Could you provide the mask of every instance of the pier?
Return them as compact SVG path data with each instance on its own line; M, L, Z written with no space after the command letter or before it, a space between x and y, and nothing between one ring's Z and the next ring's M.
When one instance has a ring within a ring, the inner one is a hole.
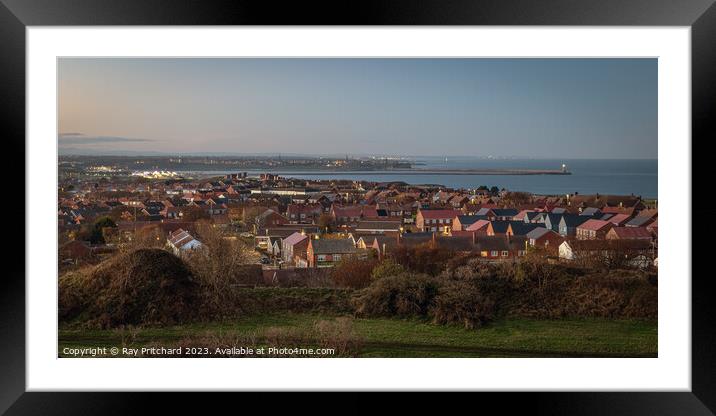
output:
M287 175L293 174L316 175L334 175L339 174L362 175L374 175L378 174L383 175L571 175L571 172L564 170L548 170L514 169L395 169L391 170L362 170L358 171L336 170L328 170L312 171L308 170L296 171L284 170L275 173Z

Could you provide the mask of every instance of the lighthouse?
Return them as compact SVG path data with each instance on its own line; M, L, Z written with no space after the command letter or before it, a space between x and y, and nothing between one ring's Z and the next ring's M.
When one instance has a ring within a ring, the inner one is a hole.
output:
M562 173L567 173L567 168L566 164L563 163L561 169Z

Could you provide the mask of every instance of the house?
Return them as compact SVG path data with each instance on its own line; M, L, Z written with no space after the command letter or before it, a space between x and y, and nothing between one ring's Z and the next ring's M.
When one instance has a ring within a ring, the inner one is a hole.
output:
M638 212L637 216L640 217L645 217L655 219L658 217L658 211L655 207L654 209L645 209Z
M589 217L572 214L562 214L559 224L559 233L563 236L575 236L576 234L577 227L590 219Z
M436 236L433 241L433 246L458 253L469 253L474 251L475 247L476 237L475 233L465 232L457 232L461 234L448 236L444 235Z
M168 246L173 250L176 255L180 255L187 252L201 248L203 246L201 242L197 240L188 232L180 228L175 231L169 232L167 242Z
M636 239L642 239L646 240L651 241L653 237L651 232L645 227L614 227L608 231L606 235L606 239L625 239L629 240Z
M507 235L509 229L510 223L509 221L490 221L489 225L487 226L486 233L488 236L503 235Z
M583 209L582 209L579 215L588 216L592 217L601 216L602 213L600 209L595 207L588 207Z
M488 260L506 260L519 258L526 253L527 241L527 237L519 237L504 235L499 236L480 236L476 237L474 248L473 250L480 255L481 258Z
M356 255L357 249L353 239L310 239L308 245L307 249L308 267L314 268L321 267L332 267L344 258Z
M457 216L462 215L462 212L458 210L447 209L424 210L419 208L416 218L416 225L419 230L423 232L429 231L436 232L447 232L452 225L453 221Z
M627 222L631 220L632 216L630 214L618 213L609 218L608 221L610 222L615 226L620 227L624 226Z
M546 213L542 212L537 212L531 211L526 213L523 219L525 223L544 223L544 218L545 220Z
M92 256L93 252L92 248L86 243L82 241L76 240L71 240L59 246L59 258L63 260L71 260L75 262L79 260L88 258Z
M494 215L493 221L497 220L498 221L512 221L514 217L519 213L517 209L510 208L498 209L496 208L491 210Z
M621 207L640 209L644 207L643 203L640 197L636 196L610 195L599 195L601 194L585 195L574 194L572 195L568 195L567 200L568 205L572 207L597 207L601 209L608 206L611 207Z
M560 244L565 240L561 235L554 231L543 227L539 228L535 228L526 235L530 246L534 247L549 248L556 250Z
M548 213L543 216L545 227L551 230L559 233L559 225L563 214Z
M296 264L296 256L305 260L307 259L307 252L309 237L303 233L295 232L282 240L281 256L284 261L290 264Z
M469 226L473 224L479 220L483 220L487 217L476 215L459 215L453 219L452 230L461 231L466 230Z
M416 232L412 233L403 233L398 235L398 245L402 245L412 247L428 243L431 243L434 237L434 232Z
M619 214L624 214L630 217L634 216L635 212L635 208L633 207L618 207L606 206L601 209L601 211L606 214L609 213L616 215Z
M311 224L316 223L318 219L323 212L323 206L317 203L315 204L290 204L287 206L286 215L290 223L295 224Z
M289 223L289 220L285 217L272 209L268 209L263 212L257 216L255 221L258 226L263 227L273 227L283 225Z
M487 231L490 225L490 221L489 221L485 219L480 219L466 228L465 231L476 232L479 234L487 234Z
M510 221L508 227L506 234L510 235L523 236L527 235L527 234L535 229L540 228L545 228L543 224L526 223L519 221Z
M607 233L613 226L612 222L595 219L588 219L588 220L576 227L576 238L581 240L592 239L604 239Z
M280 241L285 238L297 231L296 229L288 228L268 228L266 229L258 230L255 236L255 244L257 248L265 250L269 250L274 244L278 240L280 245Z
M649 241L641 239L635 240L566 240L559 247L559 257L561 260L573 262L578 264L591 266L595 264L610 267L631 267L646 268L653 264L655 257L655 251Z
M643 227L647 226L655 221L656 221L656 217L648 216L642 216L638 215L627 222L626 222L625 226L628 227Z
M535 213L535 211L531 210L523 210L513 217L513 220L517 220L522 221L529 222L531 221L525 221L525 217L526 217L528 213Z
M267 254L271 255L272 256L279 257L281 254L282 239L280 238L274 238L276 239L272 239L267 250Z
M356 232L361 233L375 234L396 233L400 232L402 228L402 221L391 221L386 220L382 221L359 221L357 225L354 228Z
M336 223L341 224L354 224L361 220L363 213L363 207L359 205L357 206L339 206L334 203L331 208L330 213Z

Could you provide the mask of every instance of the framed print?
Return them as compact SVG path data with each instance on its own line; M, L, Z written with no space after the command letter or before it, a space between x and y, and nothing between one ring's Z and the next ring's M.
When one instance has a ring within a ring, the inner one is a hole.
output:
M710 2L551 2L363 3L350 13L298 3L276 10L249 3L44 2L3 0L1 11L3 111L12 145L11 172L24 165L24 263L16 259L3 284L2 410L14 414L132 411L133 393L148 391L465 391L525 393L545 413L711 414L716 406L710 280L694 266L706 259L709 208L702 196L710 178L694 149L707 140L714 88L716 10ZM486 400L504 405L504 395L483 394ZM20 197L8 183L9 208ZM188 400L180 396L172 405L181 408Z

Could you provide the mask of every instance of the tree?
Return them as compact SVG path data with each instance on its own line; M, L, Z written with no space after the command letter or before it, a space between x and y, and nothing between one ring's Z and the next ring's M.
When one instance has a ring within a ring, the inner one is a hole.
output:
M525 192L508 192L502 197L502 202L504 206L517 206L529 204L532 200L532 194Z
M351 256L343 259L332 271L332 277L334 281L338 286L356 289L367 287L371 282L371 276L374 269L377 264L376 258L363 259L355 256Z
M333 230L334 228L335 223L334 219L331 215L326 213L323 213L319 216L317 224L322 231L329 232Z
M183 213L182 217L186 221L192 222L197 221L204 219L208 220L210 217L207 211L197 206L190 206L192 207L187 207L182 211Z
M261 277L260 272L260 266L257 266L259 274L252 273L257 269L250 267L258 262L258 253L248 244L242 240L236 238L224 229L215 227L209 221L201 220L196 223L195 237L202 243L202 248L187 253L185 258L199 279L200 283L204 289L205 300L212 310L221 311L228 307L232 298L232 284L256 284Z
M108 216L104 216L97 219L89 229L81 230L81 234L85 239L89 241L93 244L105 244L105 235L104 228L116 228L117 226L115 222Z
M133 221L134 217L130 209L122 204L112 208L107 216L116 222L121 221Z
M371 279L375 280L386 277L392 276L396 276L406 272L405 268L401 265L396 262L392 259L386 258L377 265L373 270L371 274Z

